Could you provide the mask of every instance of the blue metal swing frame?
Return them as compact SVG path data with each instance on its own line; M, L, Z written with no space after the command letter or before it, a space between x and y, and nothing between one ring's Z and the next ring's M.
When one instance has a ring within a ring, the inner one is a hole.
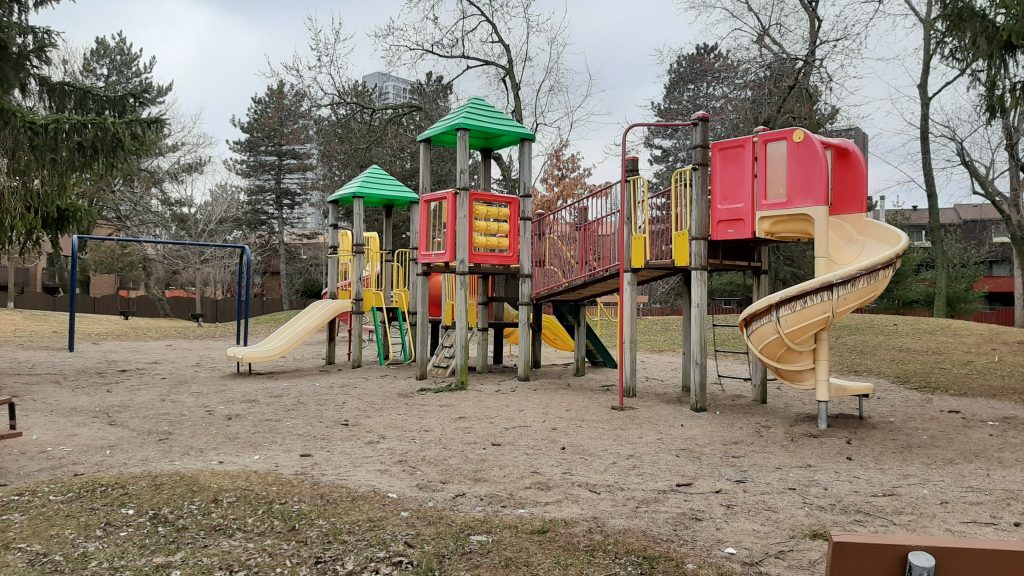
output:
M73 235L72 241L68 345L68 352L74 352L78 277L79 243L81 239L95 241L200 247L239 250L237 279L236 328L235 345L248 346L250 301L251 295L251 273L252 253L247 245L235 244L156 239L115 237L89 235ZM244 297L242 288L244 284Z

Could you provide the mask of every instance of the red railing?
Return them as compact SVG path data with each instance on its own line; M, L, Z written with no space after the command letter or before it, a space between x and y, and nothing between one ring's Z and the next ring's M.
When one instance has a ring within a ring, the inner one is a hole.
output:
M533 258L534 292L537 296L618 272L619 264L620 191L618 183L613 183L548 213L536 217L533 228Z

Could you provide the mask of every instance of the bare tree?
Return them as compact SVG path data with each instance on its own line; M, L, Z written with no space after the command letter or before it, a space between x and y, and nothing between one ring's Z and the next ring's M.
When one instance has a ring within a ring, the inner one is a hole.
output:
M1022 143L1024 139L1024 106L1012 106L1005 109L995 121L989 123L980 116L977 105L963 100L953 113L943 114L943 118L935 120L939 135L949 146L957 162L969 174L972 193L991 203L1002 219L1012 246L1014 267L1014 326L1024 329L1024 278L1021 273L1024 260L1024 162L1022 158ZM963 114L962 110L970 110L971 114Z
M450 83L469 76L482 81L485 90L498 100L511 117L539 135L542 141L557 142L570 138L572 131L593 118L594 82L589 70L577 71L569 62L571 40L568 13L545 13L536 9L534 0L406 0L400 13L372 33L389 65L418 68L425 65L446 73ZM514 170L509 159L497 153L495 159L504 180L511 181Z
M773 128L797 123L815 131L824 127L811 125L815 118L833 121L839 113L834 105L832 114L821 115L819 100L833 103L838 100L837 92L842 90L841 75L850 74L862 49L869 26L877 14L880 0L834 0L827 2L819 0L681 0L682 6L707 18L715 25L714 29L725 31L718 40L738 58L764 71L764 76L772 81L764 83L764 90L771 90L770 107L762 112L765 124Z

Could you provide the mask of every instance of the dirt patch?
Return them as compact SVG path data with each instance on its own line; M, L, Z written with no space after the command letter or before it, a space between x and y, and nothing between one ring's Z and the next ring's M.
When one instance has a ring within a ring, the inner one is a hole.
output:
M439 383L414 381L411 368L321 366L322 342L312 342L253 376L236 375L224 356L224 339L129 342L83 342L73 356L59 348L0 342L0 377L4 393L17 396L25 437L0 444L0 482L20 485L37 480L93 473L210 470L275 471L399 496L405 501L463 512L574 520L595 533L640 533L667 547L732 565L745 573L820 575L823 569L823 530L918 533L1024 539L1024 529L1012 524L1024 520L1024 422L1019 405L993 400L928 395L878 381L878 396L867 403L867 421L856 420L854 398L833 402L832 430L815 431L813 395L773 384L767 407L752 403L743 383L711 388L711 412L694 414L678 393L679 357L640 354L639 397L629 402L636 410L613 411L615 371L594 370L584 378L574 378L566 356L545 350L545 365L534 382L518 383L511 367L476 378L467 391L436 394L415 391Z

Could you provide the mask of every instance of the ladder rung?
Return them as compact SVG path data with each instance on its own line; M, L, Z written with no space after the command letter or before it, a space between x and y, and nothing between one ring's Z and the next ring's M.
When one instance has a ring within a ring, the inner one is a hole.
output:
M713 322L712 326L715 327L737 328L739 328L739 324L735 324L715 323Z
M727 379L743 381L751 381L751 377L744 377L724 375L718 374L720 375L717 375L719 379Z
M748 355L747 351L724 350L715 349L714 352L720 354L727 354L744 355Z

